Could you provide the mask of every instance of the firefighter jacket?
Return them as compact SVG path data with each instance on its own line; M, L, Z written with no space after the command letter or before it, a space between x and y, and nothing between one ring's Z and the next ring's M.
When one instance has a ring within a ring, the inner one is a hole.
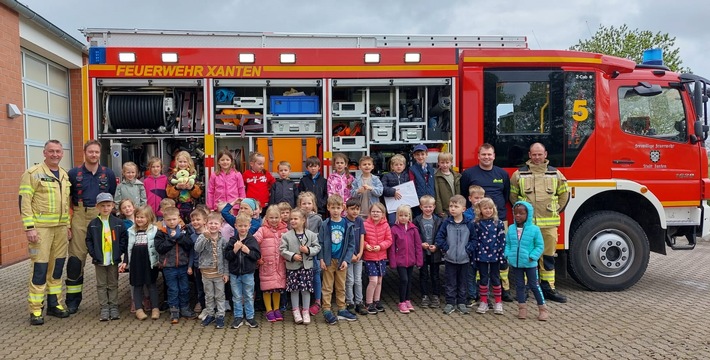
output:
M564 209L568 202L569 198L569 193L566 179L559 170L550 166L547 159L543 164L535 165L529 160L526 165L517 170L511 177L511 182L510 200L513 204L519 201L525 201L531 203L534 209L534 216L533 221L538 227L543 228L556 227L560 225L560 214Z
M27 169L21 178L19 194L20 211L24 229L28 230L39 227L69 226L70 181L67 172L59 167L59 178L56 177L44 162Z

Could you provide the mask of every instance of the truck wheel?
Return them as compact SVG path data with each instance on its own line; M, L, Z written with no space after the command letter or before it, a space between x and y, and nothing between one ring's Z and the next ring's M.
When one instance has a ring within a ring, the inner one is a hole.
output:
M614 211L598 211L584 217L572 227L569 255L569 265L573 278L588 289L596 291L618 291L626 289L635 284L643 275L647 267L649 259L649 247L648 238L638 223L628 216Z

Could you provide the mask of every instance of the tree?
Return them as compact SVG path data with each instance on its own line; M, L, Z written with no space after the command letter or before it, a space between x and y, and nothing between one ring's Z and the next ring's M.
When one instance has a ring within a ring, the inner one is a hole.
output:
M630 59L638 63L642 63L643 51L652 48L659 48L663 50L663 63L673 71L678 72L690 72L690 69L682 67L682 61L679 55L680 49L675 47L675 42L676 38L664 33L658 32L654 34L652 31L635 29L631 31L625 24L617 28L613 26L606 27L601 25L595 34L589 39L581 40L575 45L569 48L573 50L598 53Z

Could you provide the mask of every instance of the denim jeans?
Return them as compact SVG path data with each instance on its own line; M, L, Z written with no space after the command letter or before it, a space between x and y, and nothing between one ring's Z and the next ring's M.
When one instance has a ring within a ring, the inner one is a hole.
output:
M542 305L545 304L544 298L540 287L538 283L537 272L537 267L527 268L517 268L511 266L510 269L514 276L516 288L516 297L519 304L524 304L526 301L526 291L525 277L527 277L527 287L532 290L538 305Z
M322 300L322 284L321 273L320 260L315 256L313 260L314 262L313 281L314 295L314 299L318 301Z
M351 263L347 270L346 281L346 304L358 304L363 302L362 281L362 274L364 261L360 260L359 262Z
M233 299L233 314L235 318L244 317L248 319L253 319L255 315L254 306L254 273L238 275L230 274L230 280Z
M167 300L169 307L180 308L185 308L189 306L189 284L187 272L187 265L175 267L167 267L163 269L164 278L168 289Z
M468 298L471 299L478 297L479 293L479 288L477 280L476 282L477 268L475 260L474 262L471 262L470 267L468 274L467 280Z

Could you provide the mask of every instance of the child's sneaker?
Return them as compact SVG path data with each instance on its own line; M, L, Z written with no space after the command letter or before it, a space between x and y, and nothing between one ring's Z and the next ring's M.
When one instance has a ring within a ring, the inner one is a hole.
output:
M479 305L477 310L475 311L480 314L485 314L489 309L489 304L486 302L481 302Z
M398 304L398 306L399 312L405 314L409 314L410 312L406 304L406 302L402 302Z
M171 324L178 324L180 315L179 309L174 307L171 307L170 310L170 314Z
M357 320L357 316L353 314L349 311L344 309L338 311L337 315L338 320L355 321Z
M309 309L310 315L314 316L318 314L320 312L321 308L321 306L320 301L316 300L313 305L311 305Z
M237 329L242 326L243 322L243 318L239 317L235 317L233 321L231 327L233 329Z
M267 321L272 322L276 322L276 318L274 312L275 311L268 311L266 314Z
M180 309L180 315L185 318L190 319L194 319L196 318L196 314L188 307L184 307Z
M280 310L278 309L274 311L274 315L275 321L283 321L284 319L282 314Z
M151 318L152 320L156 320L160 318L160 312L158 308L153 308L151 314Z
M223 329L224 327L224 318L223 316L219 316L218 318L217 316L215 323L216 329Z
M120 319L120 314L118 306L111 306L109 310L109 319L112 320L116 320Z
M215 317L211 315L208 315L202 320L201 325L206 327L206 326L210 325L214 320L215 322Z
M375 306L378 312L384 312L385 310L384 306L382 305L380 301L376 301L375 304Z
M431 301L429 297L430 296L424 295L422 298L421 302L421 306L424 307L430 307L431 305Z
M293 310L293 314L294 320L296 324L301 324L305 321L304 320L301 313L301 309L299 308L294 308Z
M354 315L358 314L356 312L355 305L353 304L347 304L346 309L348 311L352 314Z
M200 320L204 320L204 319L207 315L207 309L202 309L199 315L198 314L198 319Z
M109 315L109 308L105 307L107 308L101 308L100 313L99 320L102 321L109 321L110 316Z
M371 315L375 315L379 312L378 311L374 303L372 303L367 305L367 313Z
M443 313L448 315L454 312L455 310L454 305L450 304L446 304L446 305L443 310Z
M505 314L504 313L503 306L502 302L498 302L500 303L495 303L493 307L494 314L499 315Z
M430 306L432 308L439 308L440 306L440 301L439 296L435 295L433 295Z
M255 319L253 318L249 319L246 319L246 321L250 328L257 328L259 326Z
M338 322L338 318L329 310L327 310L323 312L323 317L324 315L325 320L328 324L333 325L337 323Z
M361 303L357 303L355 307L355 312L359 315L368 315L368 311L366 307Z
M458 307L459 312L460 312L465 315L467 315L471 312L465 304L459 304Z
M477 303L479 299L477 298L469 298L466 303L465 306L469 308L470 308L474 307L476 303Z
M311 323L311 319L310 317L309 310L307 309L303 309L301 313L302 317L302 323L305 325L307 325Z
M415 311L415 309L410 300L406 300L405 303L409 311Z

